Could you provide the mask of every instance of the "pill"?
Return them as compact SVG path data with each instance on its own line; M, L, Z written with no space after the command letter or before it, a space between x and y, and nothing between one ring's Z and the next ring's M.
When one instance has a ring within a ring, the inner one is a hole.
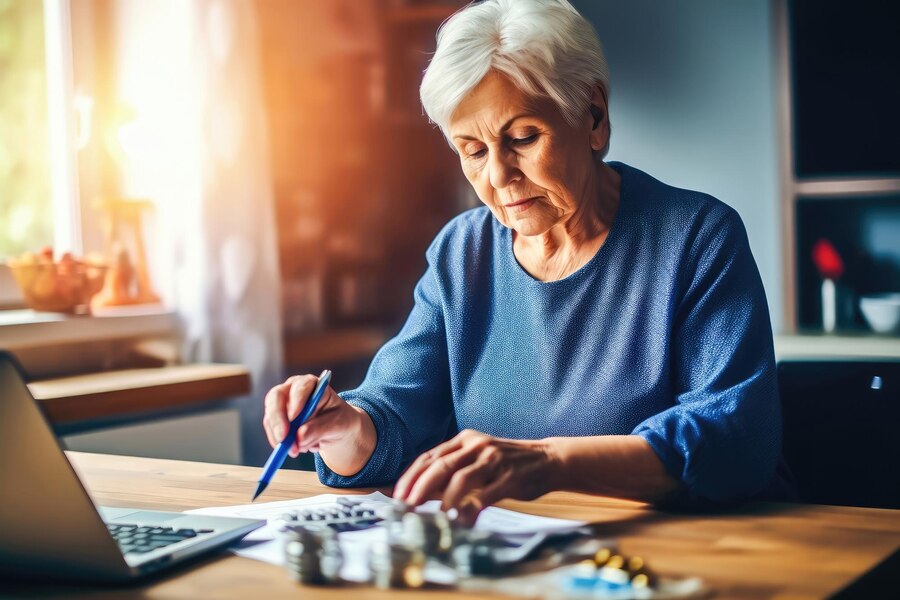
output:
M612 551L608 548L602 548L595 553L594 560L597 566L604 566L608 562L612 555Z

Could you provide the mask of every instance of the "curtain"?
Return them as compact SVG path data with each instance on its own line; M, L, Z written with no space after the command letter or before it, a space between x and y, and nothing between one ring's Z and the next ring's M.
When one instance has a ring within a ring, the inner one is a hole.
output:
M282 365L280 287L274 207L263 96L258 27L252 0L218 0L168 1L120 0L117 10L118 93L136 116L130 132L134 151L123 168L125 195L150 197L155 203L152 262L153 281L165 303L179 314L183 328L183 359L188 362L239 362L250 369L254 388L249 396L232 401L240 408L243 463L261 465L270 451L262 430L262 399L269 388L280 380Z

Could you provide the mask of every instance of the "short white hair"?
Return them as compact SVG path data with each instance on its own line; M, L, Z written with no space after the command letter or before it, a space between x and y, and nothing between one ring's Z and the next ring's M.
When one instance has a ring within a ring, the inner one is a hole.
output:
M566 0L485 0L472 3L458 11L442 24L437 34L437 48L425 72L420 89L420 96L425 112L431 121L438 125L449 141L448 126L453 113L465 97L493 70L506 75L529 96L548 98L554 102L565 120L573 127L579 123L588 109L594 85L600 85L606 94L610 93L608 68L599 39L592 25Z

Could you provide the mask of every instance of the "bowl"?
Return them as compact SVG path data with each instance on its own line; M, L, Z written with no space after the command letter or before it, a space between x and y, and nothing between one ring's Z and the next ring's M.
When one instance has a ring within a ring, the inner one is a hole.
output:
M33 310L68 313L88 313L90 300L103 287L106 265L80 261L66 254L57 262L46 256L27 253L20 257L8 260L7 264L21 292L27 306Z
M900 326L900 293L886 293L860 297L860 309L868 324L876 333L894 333Z

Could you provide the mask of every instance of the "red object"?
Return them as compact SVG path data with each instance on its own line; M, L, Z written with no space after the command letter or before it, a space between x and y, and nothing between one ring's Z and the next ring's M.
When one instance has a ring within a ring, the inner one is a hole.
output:
M828 240L823 238L817 241L814 245L812 251L812 258L821 276L824 278L836 280L840 278L844 271L843 261L834 246Z

